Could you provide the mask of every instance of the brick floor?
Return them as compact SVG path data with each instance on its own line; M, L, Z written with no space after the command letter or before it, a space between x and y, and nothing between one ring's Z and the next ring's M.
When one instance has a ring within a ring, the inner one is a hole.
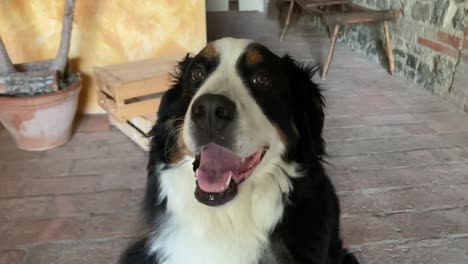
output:
M388 75L385 70L348 50L339 46L327 81L321 81L328 104L325 134L329 155L327 168L340 196L343 214L342 232L345 242L355 252L362 263L386 263L468 264L468 115L454 112L442 100L411 84ZM147 154L118 131L110 127L104 116L85 116L77 120L77 132L67 145L47 152L33 153L17 150L4 129L0 129L0 264L23 264L114 263L123 248L135 235L140 227L139 204L143 194ZM323 34L315 33L300 23L288 33L284 42L279 44L277 24L256 13L208 14L209 38L214 39L225 35L253 38L266 44L279 53L289 52L301 60L312 61L322 60L329 40ZM245 26L247 22L256 26Z

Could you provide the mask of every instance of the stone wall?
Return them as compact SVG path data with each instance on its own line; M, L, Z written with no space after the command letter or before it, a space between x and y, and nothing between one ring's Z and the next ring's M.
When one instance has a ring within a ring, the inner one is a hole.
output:
M390 23L391 42L395 59L395 71L398 76L416 82L432 92L449 100L452 105L461 110L468 112L468 0L354 0L355 3L376 9L397 9L401 10L400 18L394 22ZM385 55L382 26L378 24L374 25L360 25L346 26L341 33L339 40L358 52L365 55L387 67L388 63Z

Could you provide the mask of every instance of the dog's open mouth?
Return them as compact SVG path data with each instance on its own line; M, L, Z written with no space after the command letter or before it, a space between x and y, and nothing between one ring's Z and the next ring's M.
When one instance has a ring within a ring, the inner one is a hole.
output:
M242 158L233 152L223 147L213 143L204 146L194 162L194 168L197 184L195 192L195 196L198 201L209 206L216 206L224 204L233 199L237 193L238 185L248 178L260 163L268 148L264 147L258 148L256 152L246 158Z

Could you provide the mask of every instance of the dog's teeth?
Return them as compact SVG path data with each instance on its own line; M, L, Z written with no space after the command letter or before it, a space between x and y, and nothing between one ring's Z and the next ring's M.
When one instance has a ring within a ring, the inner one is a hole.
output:
M195 173L196 178L198 178L199 174L199 169L197 169Z
M229 176L225 184L226 187L228 187L232 178L232 171L231 173L230 171Z

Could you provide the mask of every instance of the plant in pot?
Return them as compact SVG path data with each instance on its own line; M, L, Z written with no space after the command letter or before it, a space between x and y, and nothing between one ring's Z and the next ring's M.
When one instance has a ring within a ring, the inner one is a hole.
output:
M81 89L81 79L79 74L71 72L68 66L68 56L70 45L75 0L65 0L62 30L60 44L57 54L54 59L13 65L2 40L0 36L0 121L12 136L16 144L20 149L34 151L50 149L66 143L71 137L73 120L76 113L79 93Z

